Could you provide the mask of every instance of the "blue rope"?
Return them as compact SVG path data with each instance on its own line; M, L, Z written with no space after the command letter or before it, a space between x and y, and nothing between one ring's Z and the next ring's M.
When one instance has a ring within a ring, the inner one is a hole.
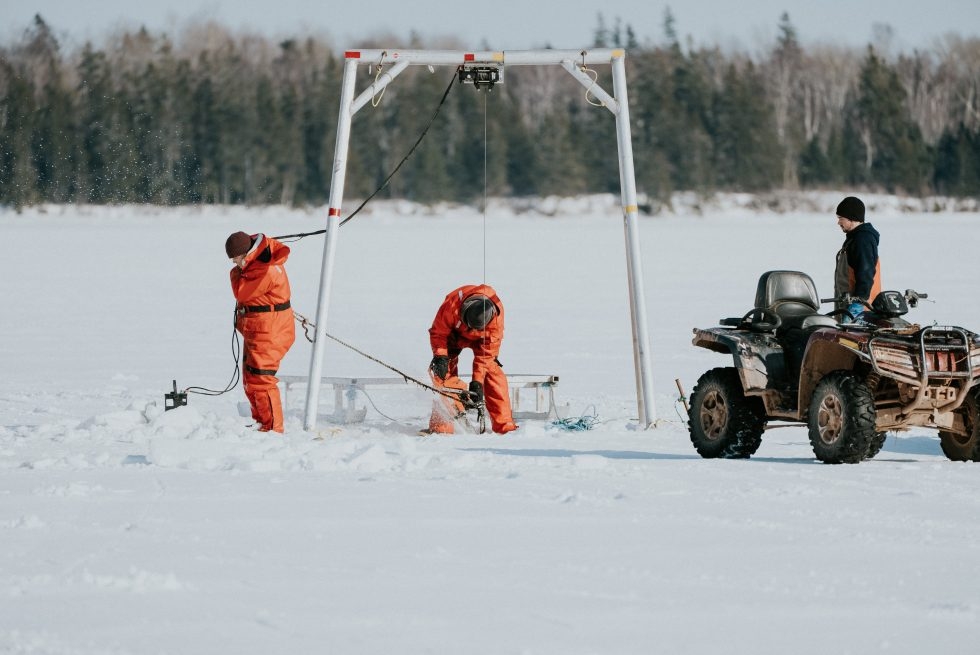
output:
M570 417L553 421L547 426L548 429L553 428L561 430L574 432L590 430L600 422L594 406L592 406L593 413L591 415L587 414L577 417Z

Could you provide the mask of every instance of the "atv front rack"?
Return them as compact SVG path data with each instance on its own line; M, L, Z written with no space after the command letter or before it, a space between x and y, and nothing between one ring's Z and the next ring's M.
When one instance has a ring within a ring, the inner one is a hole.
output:
M868 352L874 373L917 387L917 398L906 406L906 410L920 406L932 387L934 400L942 411L953 411L963 403L974 378L974 373L971 360L972 348L971 338L964 329L950 326L925 327L919 334L919 349L916 358L909 351L907 342L881 335L872 336L868 342Z
M928 327L921 330L919 338L918 362L914 360L908 352L905 342L882 335L877 335L870 338L868 344L869 353L872 365L876 373L895 378L910 384L926 384L930 378L953 379L960 378L972 380L971 352L972 346L970 338L964 329L957 327Z

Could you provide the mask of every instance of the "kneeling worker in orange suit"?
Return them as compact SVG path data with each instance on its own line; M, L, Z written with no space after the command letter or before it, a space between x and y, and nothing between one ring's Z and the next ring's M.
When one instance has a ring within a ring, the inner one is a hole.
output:
M291 249L278 241L262 234L250 235L243 232L236 232L228 237L225 247L227 255L236 264L230 273L231 287L236 300L236 328L242 335L244 341L242 371L245 393L250 403L252 416L261 431L283 432L283 413L276 375L281 361L295 340L294 318L290 303L290 288L284 265Z
M493 432L504 434L519 428L513 421L507 380L498 358L504 331L504 308L494 289L487 285L465 285L448 294L437 312L429 332L433 358L430 365L430 373L436 386L470 391L471 396L484 400ZM453 434L453 419L465 410L463 404L446 397L440 397L435 400L428 432ZM458 357L465 347L473 350L473 366L472 381L468 387L458 376Z

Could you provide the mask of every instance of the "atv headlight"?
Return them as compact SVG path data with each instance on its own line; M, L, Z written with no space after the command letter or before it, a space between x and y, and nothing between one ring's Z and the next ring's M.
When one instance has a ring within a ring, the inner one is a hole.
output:
M915 368L913 360L910 354L906 350L874 344L871 347L871 353L873 358L879 367L884 370L906 375L910 374L914 376L915 372Z

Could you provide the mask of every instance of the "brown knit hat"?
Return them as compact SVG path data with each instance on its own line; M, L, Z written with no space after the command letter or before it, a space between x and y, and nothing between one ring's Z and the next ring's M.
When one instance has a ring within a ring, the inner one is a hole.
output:
M252 246L252 240L251 236L244 232L239 231L232 234L227 238L225 245L226 252L229 258L237 257L246 254Z

